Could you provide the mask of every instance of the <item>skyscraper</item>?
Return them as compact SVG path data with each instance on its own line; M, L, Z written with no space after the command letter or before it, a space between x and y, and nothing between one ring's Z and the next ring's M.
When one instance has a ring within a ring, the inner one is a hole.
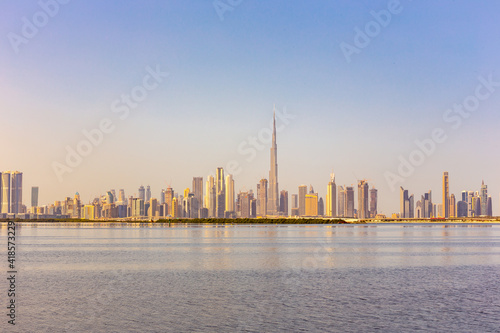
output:
M276 131L276 122L275 111L273 117L273 126L272 143L270 151L270 160L269 183L268 208L267 215L274 216L278 216L279 204L279 198L278 175L277 154Z
M442 208L443 216L441 217L448 218L449 216L449 202L450 198L449 187L449 177L448 172L444 172L443 175L443 195Z
M217 169L216 178L216 199L216 217L219 218L224 218L225 206L225 190L224 171L222 167L218 167Z
M38 203L39 187L32 186L31 197L31 207L38 207Z
M345 217L354 217L354 191L353 187L346 187L345 190L345 206L344 211Z
M145 202L149 202L151 198L151 190L149 184L146 189L145 198Z
M370 216L371 218L375 218L377 214L378 195L378 191L376 188L372 187L369 192L370 198Z
M145 199L145 189L143 185L141 185L138 190L139 196L138 194L138 198L143 200L144 203Z
M450 195L449 212L449 217L453 218L456 217L456 202L455 195L453 194Z
M484 184L484 180L483 179L480 191L480 202L481 208L480 207L481 212L481 215L485 215L484 216L488 215L488 200L487 185Z
M124 189L120 189L119 191L118 198L118 202L123 204L124 202L125 204L126 199Z
M368 199L369 195L369 186L366 180L360 180L358 184L358 216L356 216L360 219L365 219L370 217L369 210L369 203Z
M202 208L203 202L203 177L193 177L192 186L192 190L198 202L199 208Z
M305 216L309 216L314 217L318 215L318 194L316 193L308 193L310 194L306 194L305 201L306 199L305 212Z
M208 216L211 217L215 217L216 215L216 191L215 180L213 176L209 175L207 178L206 185L205 206L208 210Z
M166 189L165 194L166 211L164 213L165 216L172 215L170 216L174 217L173 212L175 208L174 207L173 198L174 200L174 191L170 186Z
M320 197L318 203L318 216L324 216L324 202L322 197Z
M22 207L22 176L23 176L22 172L16 171L12 172L11 173L11 213L18 214L22 213L23 208Z
M9 171L1 173L1 180L0 184L1 192L1 200L0 213L11 213L11 175Z
M335 175L336 174L332 173L330 182L329 182L327 187L326 204L326 216L330 217L334 217L337 216L336 201L337 200L335 179Z
M284 216L288 216L289 214L288 201L288 191L284 190L283 189L280 193L280 201L279 199L280 205L280 215Z
M404 190L404 189L401 185L400 188L400 218L408 218L409 212L408 213L409 208L408 197L408 190Z
M338 195L338 209L337 216L340 217L345 217L345 201L346 195L345 190L343 186L339 186Z
M234 204L235 204L234 183L234 182L233 178L231 174L226 175L226 180L225 187L226 185L225 192L226 198L225 205L225 210L228 212L234 212L235 210Z
M268 211L267 207L268 199L268 183L267 179L261 179L259 185L258 199L259 203L258 210L258 216L265 217Z
M300 185L298 189L298 199L299 203L298 204L299 212L299 216L305 216L306 198L307 190L307 186L305 185Z

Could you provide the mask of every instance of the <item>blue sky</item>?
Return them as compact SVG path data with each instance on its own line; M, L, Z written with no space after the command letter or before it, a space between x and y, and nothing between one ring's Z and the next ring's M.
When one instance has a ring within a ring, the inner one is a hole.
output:
M391 189L386 179L387 172L398 174L399 156L407 159L417 148L414 141L428 139L435 128L442 128L447 137L414 171L393 187L403 186L418 197L431 188L435 203L440 203L442 171L449 171L451 192L458 196L461 190L479 190L483 178L493 198L494 213L499 214L498 141L500 86L455 130L443 118L445 111L474 94L480 77L500 82L500 24L496 16L500 9L498 2L442 1L438 2L401 0L389 23L373 33L369 43L347 61L340 46L342 42L355 46L356 27L362 31L375 20L371 13L388 9L392 1L256 1L244 0L219 16L212 1L73 1L59 5L58 11L15 51L9 38L23 35L24 16L30 23L42 9L37 1L4 1L0 5L0 116L4 141L0 162L0 170L16 169L24 172L24 202L29 203L29 187L40 186L40 203L47 204L78 192L87 201L109 189L124 188L127 195L137 194L139 185L150 185L155 196L170 183L177 192L189 187L193 176L205 176L235 160L242 168L235 178L236 191L251 188L269 172L269 145L250 162L238 150L238 146L268 127L274 106L295 116L278 135L279 187L295 194L300 184L311 184L324 197L331 170L336 172L338 185L356 184L358 179L367 179L379 189L379 211L389 215L399 210L399 193ZM52 163L65 163L67 145L74 148L85 138L81 131L97 128L102 119L110 119L115 128L69 173L65 173L59 182ZM112 111L111 104L143 83L149 66L170 73L123 121Z

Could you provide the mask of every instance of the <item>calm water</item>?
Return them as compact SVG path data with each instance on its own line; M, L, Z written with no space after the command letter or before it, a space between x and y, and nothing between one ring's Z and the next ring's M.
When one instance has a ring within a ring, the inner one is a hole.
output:
M15 329L7 325L6 296L8 286L4 277L0 285L2 305L0 331L33 332L349 332L500 332L500 225L339 225L231 226L217 225L152 225L114 224L110 225L70 224L64 225L24 223L17 228L17 324ZM0 230L1 261L5 276L7 269L7 230L4 224Z

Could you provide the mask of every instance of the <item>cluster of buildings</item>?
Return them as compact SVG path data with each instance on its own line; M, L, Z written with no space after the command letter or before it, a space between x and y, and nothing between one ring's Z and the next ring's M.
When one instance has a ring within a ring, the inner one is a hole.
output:
M235 184L232 174L224 175L224 169L220 167L216 169L215 175L209 175L204 183L203 177L193 177L192 187L176 193L171 187L161 190L160 200L152 197L150 186L139 188L137 197L130 196L126 198L123 188L118 191L112 190L94 199L87 204L83 204L78 193L54 204L42 206L38 205L38 187L33 187L31 208L27 209L22 204L22 173L5 173L5 184L10 184L5 193L12 193L8 206L14 208L5 208L6 217L31 218L71 218L94 219L120 219L135 220L169 218L234 218L285 217L289 216L306 217L374 218L377 214L377 192L375 188L370 189L366 180L359 181L358 187L357 210L355 206L354 186L336 186L334 173L327 187L326 201L320 197L311 186L302 185L298 187L298 193L291 196L291 207L289 207L289 193L285 190L279 190L276 133L276 124L274 117L270 162L269 178L259 180L255 192L251 190L235 193Z
M137 197L132 196L126 197L124 189L108 191L87 204L83 204L78 193L54 204L42 206L38 205L38 187L32 187L31 207L27 209L22 203L22 173L17 171L0 172L0 218L58 218L156 220L162 218L248 218L271 217L330 217L367 219L372 218L386 218L377 212L378 191L375 187L370 189L367 180L359 180L357 186L357 206L354 186L337 186L332 172L325 200L316 193L312 186L299 185L297 194L291 194L291 207L287 190L279 190L276 135L276 125L274 117L270 162L269 178L260 180L257 184L255 192L251 190L235 193L235 183L232 174L225 175L222 166L216 169L215 176L210 174L204 182L203 177L193 177L192 187L177 193L170 187L161 190L160 200L152 197L150 187L139 186ZM449 180L448 171L443 174L443 200L441 204L433 204L431 191L424 194L416 203L413 194L409 195L407 190L400 188L400 213L392 215L396 218L442 218L488 216L492 215L491 197L487 193L487 187L483 182L480 191L463 191L459 202L453 194L449 194Z
M465 190L461 192L461 198L456 198L454 194L450 194L449 185L449 176L448 172L443 172L442 203L436 204L432 203L432 193L430 191L421 196L421 199L415 203L413 194L409 195L407 190L400 186L400 213L392 217L405 218L444 218L469 217L492 216L492 200L488 193L487 186L483 181L479 191L469 191Z
M16 171L5 171L0 173L0 217L6 218L13 215L22 214L26 212L26 207L22 203L22 179L23 175L22 172Z

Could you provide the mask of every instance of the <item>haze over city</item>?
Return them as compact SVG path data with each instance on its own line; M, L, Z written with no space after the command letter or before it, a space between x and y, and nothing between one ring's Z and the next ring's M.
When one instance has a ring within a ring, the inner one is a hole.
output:
M498 215L500 184L497 153L500 89L498 24L496 18L500 5L492 0L480 5L463 1L443 1L431 9L420 1L383 1L294 3L290 2L255 3L247 0L228 7L216 7L212 1L170 2L151 1L146 8L136 1L125 1L120 5L71 1L52 11L44 25L36 26L37 14L44 10L39 3L25 1L1 4L0 98L2 133L8 144L3 146L0 170L21 170L24 178L23 202L29 204L31 186L40 186L40 204L48 204L79 192L85 203L111 189L124 189L128 196L136 194L139 185L150 185L155 198L169 185L180 192L191 185L193 176L205 177L235 161L241 172L234 173L235 191L255 189L258 181L269 176L270 130L274 103L277 110L279 187L295 195L300 184L311 185L324 199L331 171L335 172L337 185L355 185L363 178L378 189L378 211L387 215L399 211L399 185L418 197L432 189L435 204L440 202L443 171L449 172L450 192L459 197L461 190L479 191L483 178L493 202L493 215ZM109 130L70 171L58 176L53 163L67 164L68 147L75 150L90 131L100 128ZM398 169L402 160L408 161L414 159L413 171L403 175ZM26 38L26 22L31 22L38 30ZM401 177L391 187L388 172Z

